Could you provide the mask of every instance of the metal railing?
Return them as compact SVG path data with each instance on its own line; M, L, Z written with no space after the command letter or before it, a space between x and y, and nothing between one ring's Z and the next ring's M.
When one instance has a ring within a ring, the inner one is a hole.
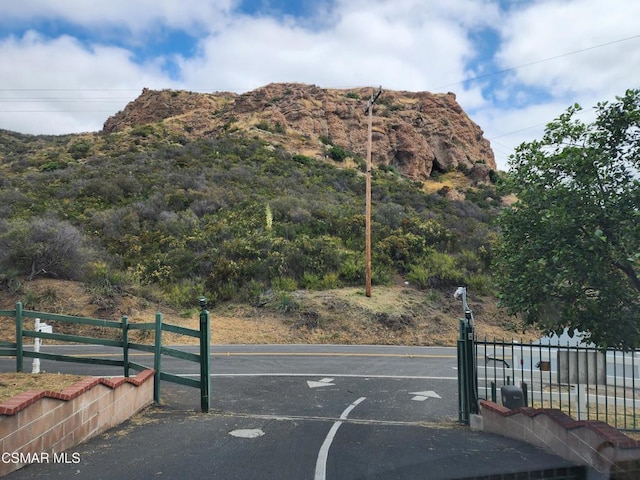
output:
M579 345L568 345L490 341L486 340L476 340L476 352L479 398L496 401L497 393L503 385L517 385L522 387L526 405L544 408L558 408L577 420L601 420L621 430L640 431L640 356L635 350L624 352L616 350L603 351L594 347Z
M200 315L200 329L196 330L163 323L161 313L156 314L155 322L147 323L129 323L127 316L118 321L96 319L24 310L21 302L17 302L15 310L0 310L0 316L15 317L15 342L0 341L0 356L16 356L16 372L22 372L24 368L24 358L44 359L56 361L123 367L124 376L128 377L131 369L139 371L151 368L155 369L154 382L154 400L157 404L160 400L160 381L164 380L201 389L201 410L208 413L210 404L210 326L209 313L203 305ZM63 342L107 346L122 349L122 359L102 359L98 353L95 357L52 354L25 349L24 337L54 340ZM24 328L24 318L47 320L56 324L67 323L109 328L120 331L120 339L100 338L59 333L49 333ZM196 380L161 371L161 358L165 355L200 364L200 379ZM200 354L195 354L162 345L162 331L199 338ZM129 341L129 334L131 330L154 331L154 344L136 343ZM154 357L153 366L147 366L131 361L129 357L129 350L137 350L152 353Z

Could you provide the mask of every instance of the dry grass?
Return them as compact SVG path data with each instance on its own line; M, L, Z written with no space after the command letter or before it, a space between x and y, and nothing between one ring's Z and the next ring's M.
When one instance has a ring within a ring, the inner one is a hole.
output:
M453 299L451 292L425 292L405 285L401 278L396 285L373 288L371 297L366 297L363 288L351 288L323 291L295 291L287 294L293 308L283 313L278 297L274 296L266 306L227 305L211 307L211 344L370 344L393 345L434 345L455 346L459 333L460 301ZM163 311L163 322L195 329L199 328L199 315L196 307L189 312L181 312L129 295L122 296L112 310L105 310L93 303L91 295L79 283L40 279L31 282L25 282L19 292L0 291L0 309L13 309L17 300L23 301L26 309L84 317L120 320L125 315L134 323L153 322L157 311ZM533 331L522 334L511 320L495 306L495 301L488 297L470 297L469 302L473 309L477 323L477 332L480 337L530 340L538 337ZM25 382L20 391L32 389L62 389L80 377L51 374L34 376L21 374L17 377ZM54 322L48 322L54 324L54 332L109 338L116 337L121 333L112 329ZM0 340L15 342L15 323L13 318L0 317ZM163 332L163 344L196 343L197 339ZM134 342L153 343L153 332L135 332L131 336ZM1 389L4 395L13 396L19 389L13 384L11 392L4 384ZM25 328L32 329L31 319L25 321Z
M59 392L81 380L84 377L79 375L57 374L39 374L17 373L0 373L0 404L21 393L32 390L35 391L41 391L46 390Z
M371 297L366 297L363 288L350 288L322 291L298 291L274 296L265 307L255 307L244 305L219 305L211 308L211 341L218 344L301 343L379 344L392 345L455 345L459 332L458 319L461 315L461 302L453 298L452 292L424 291L405 285L401 278L396 285L382 287L374 286ZM119 320L125 315L133 323L153 323L157 311L163 312L163 322L198 329L199 317L197 307L188 312L182 312L129 295L120 297L113 308L106 310L93 303L91 295L79 283L44 279L24 283L19 293L0 292L0 309L13 309L16 301L22 300L26 309L86 317ZM474 312L479 337L526 340L538 338L537 332L530 330L523 332L518 323L498 309L493 298L469 295L469 303ZM56 332L112 338L120 333L112 329L57 322L51 322ZM0 340L14 341L14 319L0 316ZM162 338L168 343L194 342L198 340L165 333ZM152 342L153 332L141 333L132 331L134 341ZM287 296L293 307L284 312L281 304L283 296ZM29 319L24 328L33 328Z
M445 187L447 187L453 190L459 190L468 188L469 184L469 179L462 172L454 171L443 174L436 180L431 180L427 182L424 182L423 190L430 194L434 193Z

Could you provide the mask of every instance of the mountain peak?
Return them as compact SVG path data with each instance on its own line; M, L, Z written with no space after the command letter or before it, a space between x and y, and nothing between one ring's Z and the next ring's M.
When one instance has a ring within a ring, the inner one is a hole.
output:
M314 85L295 83L273 83L242 94L224 92L210 93L197 93L185 91L144 89L139 97L105 122L103 132L112 133L151 123L162 123L167 130L193 138L214 135L221 132L249 131L292 152L319 157L327 156L328 149L338 148L347 155L365 157L367 141L367 120L365 106L372 93L372 88L340 89L324 89ZM393 166L405 176L421 180L430 178L433 173L461 169L478 181L487 181L490 170L496 169L493 152L480 127L470 119L458 103L454 93L409 92L384 90L373 109L373 162L377 165Z

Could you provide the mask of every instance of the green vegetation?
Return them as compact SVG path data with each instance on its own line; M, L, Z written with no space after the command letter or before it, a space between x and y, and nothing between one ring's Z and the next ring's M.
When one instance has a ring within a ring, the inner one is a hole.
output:
M631 90L613 103L601 103L596 108L597 117L593 123L584 123L576 117L581 110L577 105L548 125L542 140L521 145L511 159L511 169L506 181L508 191L516 194L519 201L500 216L503 241L502 248L496 256L502 303L513 313L520 313L528 323L538 325L550 331L561 331L565 327L590 333L592 341L601 346L638 347L640 343L640 280L638 276L640 259L640 90Z
M168 135L161 124L136 127L124 133L72 136L29 136L0 131L0 272L4 279L43 276L81 280L106 308L120 292L128 291L179 307L187 307L202 294L214 301L234 300L259 305L268 292L276 292L280 309L290 311L296 307L287 293L299 288L325 289L364 283L364 178L359 171L334 167L332 163L281 150L259 140L232 133L218 137L189 141L180 136ZM420 183L380 171L373 178L373 284L391 283L396 275L405 276L426 289L451 286L471 280L486 292L492 290L489 269L496 232L490 224L498 209L490 205L448 200L437 194L425 194ZM338 159L347 154L333 145L332 151Z
M286 129L282 123L278 122L272 124L268 122L263 120L255 125L256 128L261 130L273 133L282 134L286 133Z
M355 157L355 154L352 153L341 147L333 145L328 149L327 155L333 160L339 162L343 162L346 158L351 157Z

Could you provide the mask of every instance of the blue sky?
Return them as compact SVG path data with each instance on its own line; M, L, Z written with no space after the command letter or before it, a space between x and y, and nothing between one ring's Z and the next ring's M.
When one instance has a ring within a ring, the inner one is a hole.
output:
M0 4L0 128L33 134L58 134L100 130L105 120L138 96L143 88L171 88L205 92L224 91L243 92L273 82L304 82L327 88L373 87L394 90L454 92L461 106L484 131L493 147L499 167L505 170L508 156L519 143L541 137L544 126L575 102L588 107L640 86L640 3L626 0L297 0L109 0L24 0Z

